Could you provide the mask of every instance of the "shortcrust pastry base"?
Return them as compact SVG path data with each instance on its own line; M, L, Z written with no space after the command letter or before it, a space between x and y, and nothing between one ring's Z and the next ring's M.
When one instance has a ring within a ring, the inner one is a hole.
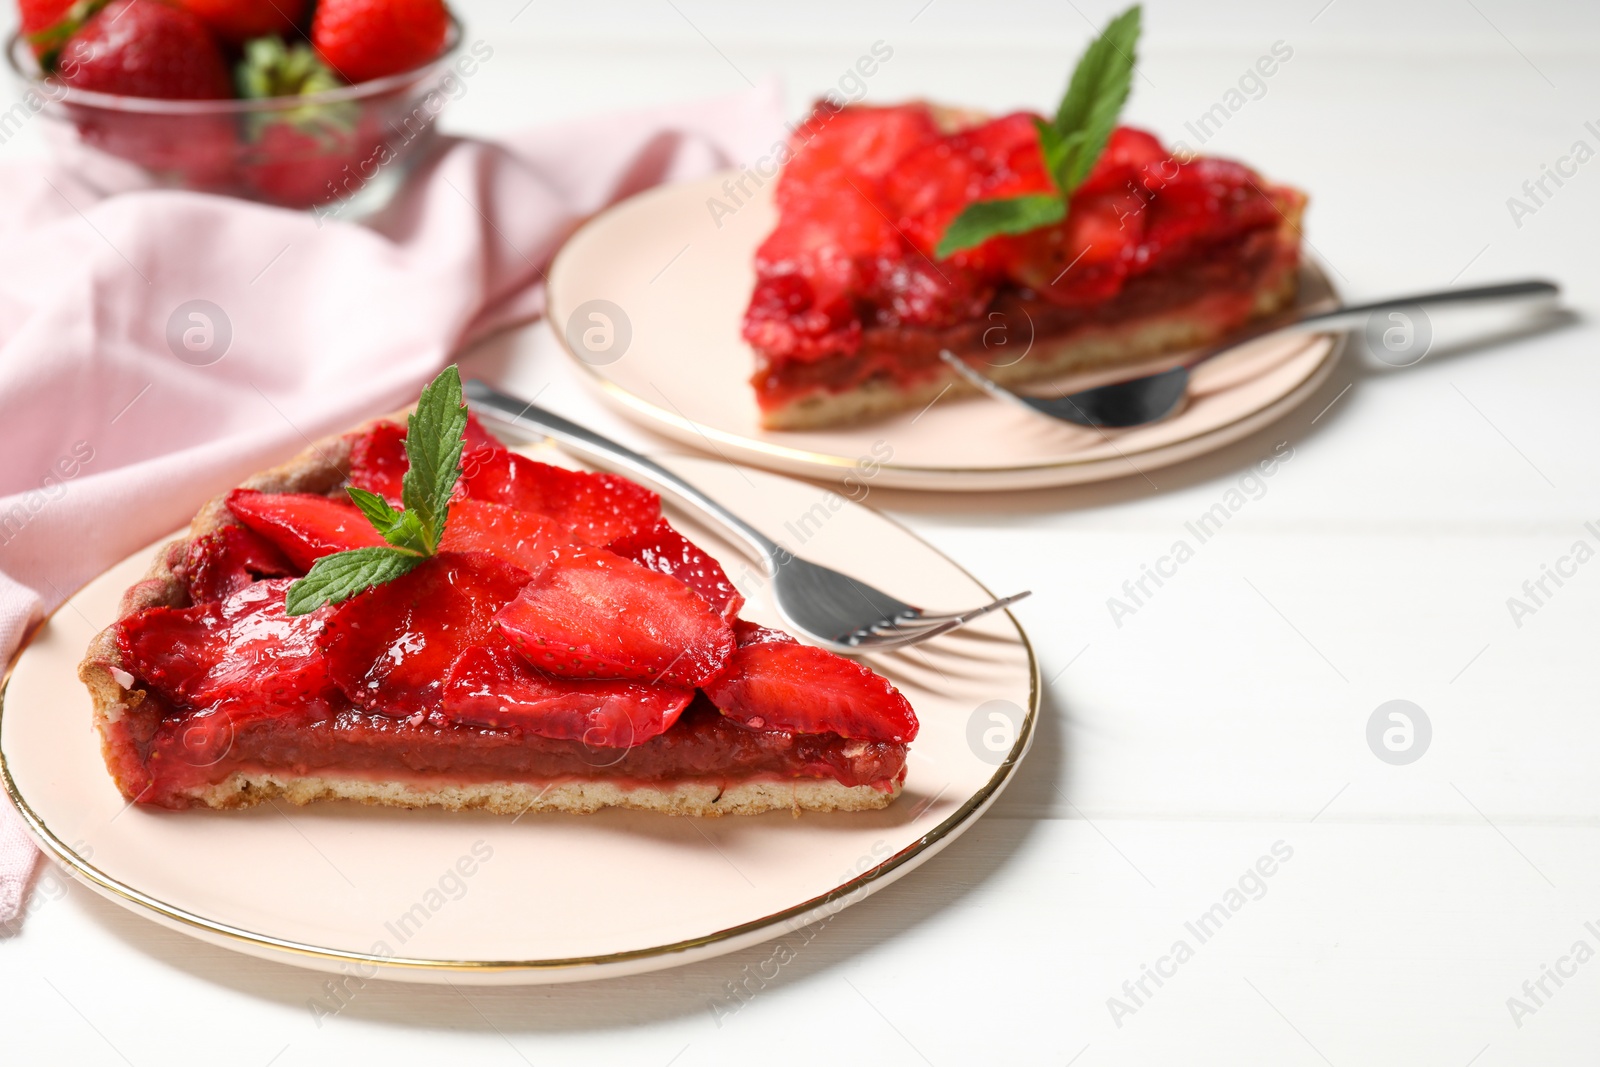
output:
M237 772L225 780L190 793L197 802L216 809L242 808L280 797L298 805L333 799L404 808L437 807L455 811L481 810L504 815L520 815L527 812L561 812L586 815L611 806L668 814L698 816L747 815L787 809L797 817L804 811L860 811L882 809L899 796L902 786L897 782L887 792L871 785L849 786L827 781L757 781L722 788L712 783L687 782L665 787L648 786L626 787L603 781L574 781L542 786L527 783L501 782L417 787L399 782L347 777Z

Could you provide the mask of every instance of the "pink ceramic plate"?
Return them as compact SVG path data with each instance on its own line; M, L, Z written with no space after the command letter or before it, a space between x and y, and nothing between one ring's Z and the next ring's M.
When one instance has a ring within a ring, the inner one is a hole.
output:
M1331 370L1343 345L1342 336L1303 336L1269 343L1204 365L1195 375L1190 400L1180 413L1157 424L1122 431L1104 431L1054 423L988 398L945 398L929 408L849 428L814 432L762 431L749 379L754 356L738 335L740 321L753 286L752 253L776 222L768 184L730 215L708 205L729 202L721 176L648 191L605 212L580 229L559 253L549 275L549 319L558 337L606 398L627 415L698 450L807 477L843 481L874 462L874 485L935 490L997 490L1062 485L1127 476L1198 456L1236 440L1274 421L1314 392ZM1334 297L1326 277L1313 265L1304 272L1302 303L1323 303Z
M7 789L43 846L94 891L174 928L240 951L324 970L421 982L550 983L629 974L695 961L785 934L866 896L914 869L971 825L1005 785L1030 744L1040 688L1032 650L1015 618L1001 614L915 649L868 659L905 692L922 719L902 797L880 812L694 819L612 810L589 816L539 815L522 818L325 804L300 808L280 803L234 813L127 808L104 768L76 667L92 634L112 620L121 592L146 571L152 551L141 551L79 592L37 632L13 666L0 715L0 765ZM669 458L665 461L715 496L736 501L749 520L774 530L809 516L806 554L821 563L863 575L896 596L935 606L965 606L992 598L972 576L892 521L813 486L708 460ZM681 514L671 517L722 561L749 599L748 618L777 622L756 566L739 567L739 551Z

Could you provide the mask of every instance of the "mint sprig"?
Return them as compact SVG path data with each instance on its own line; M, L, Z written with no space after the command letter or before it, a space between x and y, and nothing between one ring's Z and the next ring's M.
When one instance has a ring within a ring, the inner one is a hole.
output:
M948 225L934 252L940 260L1002 234L1018 234L1061 221L1066 216L1071 193L1085 180L1102 153L1129 94L1135 62L1135 51L1141 28L1141 7L1136 4L1114 19L1080 57L1052 122L1036 120L1041 152L1055 192L972 202Z
M396 509L383 497L355 486L347 487L348 496L390 547L367 547L333 553L316 560L308 573L290 586L286 598L286 615L304 615L328 604L336 604L367 590L401 577L437 551L445 532L450 500L460 475L467 416L458 369L451 364L423 389L415 411L409 416L405 446L409 467L402 480L402 509Z
M409 466L402 483L402 502L406 511L416 514L426 552L430 554L436 550L444 529L450 498L460 473L467 413L462 403L462 390L458 370L452 364L425 388L415 411L409 416L406 448Z
M337 604L357 594L400 577L414 569L427 556L399 548L366 547L331 554L317 560L307 575L291 585L286 596L285 611L290 617L307 614L327 604Z

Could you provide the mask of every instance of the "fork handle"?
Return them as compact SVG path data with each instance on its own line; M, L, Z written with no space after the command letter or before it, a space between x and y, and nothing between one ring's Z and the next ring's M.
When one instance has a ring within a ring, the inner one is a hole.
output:
M577 454L602 466L635 475L654 484L715 519L754 550L767 566L769 578L789 553L760 531L675 473L653 460L619 443L549 411L496 390L478 379L471 379L463 384L463 392L472 408L494 419L561 442Z
M1537 302L1553 300L1560 295L1560 286L1544 280L1529 280L1462 289L1451 289L1391 298L1355 305L1341 306L1315 313L1296 313L1287 318L1273 317L1231 337L1183 365L1190 367L1235 348L1242 343L1273 335L1341 331L1361 328L1372 314L1388 311L1403 311L1415 307L1430 310L1452 307L1484 307L1528 301Z

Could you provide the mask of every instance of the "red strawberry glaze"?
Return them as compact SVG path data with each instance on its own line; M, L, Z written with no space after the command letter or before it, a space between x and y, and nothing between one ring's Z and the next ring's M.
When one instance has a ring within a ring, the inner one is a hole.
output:
M350 434L349 483L394 501L400 500L404 475L410 466L405 450L406 426L400 423L386 420L375 424L360 432ZM469 411L463 436L465 453L479 448L499 448L500 444Z
M349 458L349 484L394 501L400 500L404 475L410 466L405 451L406 430L402 425L386 421L377 424L358 434L351 435L351 448Z
M130 672L173 703L207 713L225 712L267 716L294 711L335 696L317 640L326 622L326 611L291 618L284 613L284 598L290 579L269 579L254 584L221 601L180 609L155 607L128 618L117 631L118 647Z
M192 602L203 603L225 599L260 578L292 576L299 573L288 558L271 543L245 526L228 524L189 543L179 575L186 582Z
M254 490L236 489L225 498L228 508L240 522L280 549L301 572L308 570L317 559L334 552L356 548L381 546L387 544L353 504L317 494L299 493L262 493Z
M571 545L571 530L563 524L541 515L501 505L461 498L451 504L441 550L460 552L474 551L487 553L530 572L536 572L553 559L556 551Z
M352 703L384 715L402 718L426 713L438 707L445 677L462 651L493 638L495 612L514 599L528 578L527 572L485 553L441 553L427 559L406 575L360 594L329 610L317 643L326 656L328 675Z
M736 643L730 624L698 593L685 583L599 548L580 546L559 552L495 618L500 631L529 662L539 669L566 677L623 679L691 687L700 685L722 668Z
M694 689L614 680L587 681L562 678L534 669L504 642L467 649L453 664L443 690L443 714L453 722L498 728L517 728L539 737L576 741L595 748L628 748L662 734L670 728L695 695Z
M606 547L612 552L652 570L674 577L693 588L724 618L734 618L745 602L718 562L676 530L663 517L653 528L614 540Z
M756 729L812 734L834 733L844 737L879 742L908 743L916 738L919 724L907 700L886 679L861 664L820 648L798 644L786 635L740 621L739 645L722 672L703 686L708 698L726 715Z
M618 475L575 471L542 463L502 448L478 448L467 453L463 460L462 486L467 497L542 514L570 526L576 541L599 546L653 526L660 516L660 496Z

